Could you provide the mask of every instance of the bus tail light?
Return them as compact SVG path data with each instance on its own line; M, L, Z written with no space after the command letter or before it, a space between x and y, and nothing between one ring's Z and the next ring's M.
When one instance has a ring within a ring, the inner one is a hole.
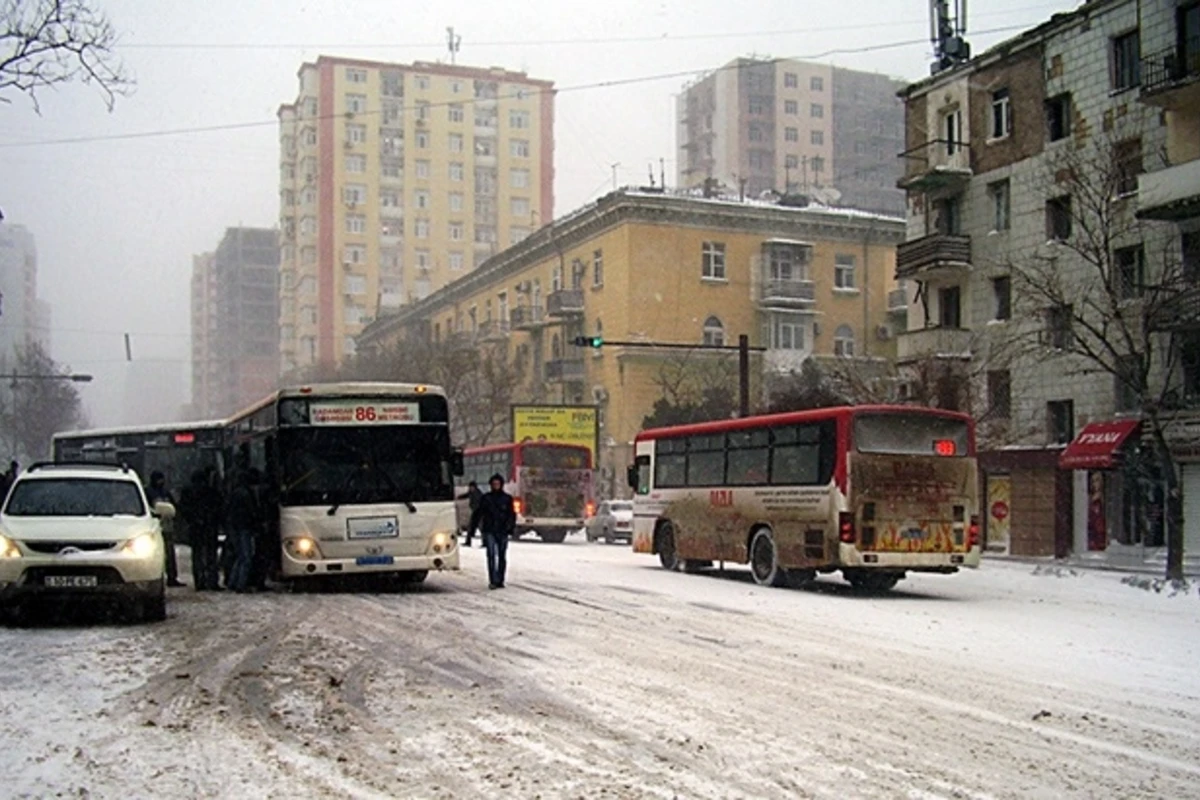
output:
M968 549L981 545L979 515L971 515L968 531L967 545Z
M852 512L839 512L839 539L842 543L849 544L853 544L856 539L854 516Z
M595 502L592 500L588 500L585 507L585 514L588 519L595 517L596 507Z
M523 513L523 503L521 498L513 498L513 505L514 513L519 516Z

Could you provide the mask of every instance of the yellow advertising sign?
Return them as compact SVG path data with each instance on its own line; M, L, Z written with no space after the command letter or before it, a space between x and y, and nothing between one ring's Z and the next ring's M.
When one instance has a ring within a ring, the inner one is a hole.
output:
M521 405L512 407L512 436L515 443L530 441L541 441L586 446L591 453L593 465L596 464L599 428L597 408L589 406L531 406Z

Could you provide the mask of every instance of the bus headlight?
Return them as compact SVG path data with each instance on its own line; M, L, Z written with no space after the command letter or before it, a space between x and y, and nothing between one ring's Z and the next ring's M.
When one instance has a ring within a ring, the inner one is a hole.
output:
M300 560L310 560L320 558L320 552L315 541L309 537L302 537L286 540L285 546L289 555L294 558Z
M455 537L448 533L439 531L433 534L432 539L432 548L435 553L448 552L455 546L456 542Z
M18 558L22 556L21 552L15 543L10 539L0 534L0 559L11 558Z
M125 553L139 559L144 559L153 556L157 550L157 544L156 537L152 534L144 533L130 539L125 543L122 549Z

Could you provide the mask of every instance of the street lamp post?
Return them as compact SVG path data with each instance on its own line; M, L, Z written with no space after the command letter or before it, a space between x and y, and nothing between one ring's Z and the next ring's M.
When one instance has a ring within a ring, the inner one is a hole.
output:
M88 383L93 380L93 376L89 374L76 373L62 374L21 374L14 369L9 376L13 407L13 412L10 417L12 432L11 450L15 454L19 439L17 430L16 405L16 393L21 381L66 381L74 383Z

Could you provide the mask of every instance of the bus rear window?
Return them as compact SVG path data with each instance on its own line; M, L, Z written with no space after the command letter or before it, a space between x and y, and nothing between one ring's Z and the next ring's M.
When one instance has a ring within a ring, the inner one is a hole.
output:
M899 414L865 414L854 418L853 436L856 450L861 453L938 456L966 456L969 452L969 435L967 422L961 420L931 415L897 413Z
M527 446L523 450L521 462L523 466L556 469L588 469L588 454L587 450L558 447Z

